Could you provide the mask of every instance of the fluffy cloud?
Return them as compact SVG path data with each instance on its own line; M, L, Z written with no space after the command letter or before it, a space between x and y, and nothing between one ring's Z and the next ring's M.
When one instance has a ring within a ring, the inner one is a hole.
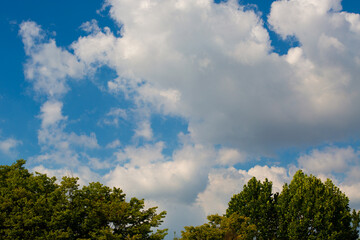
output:
M39 25L33 22L23 22L20 26L19 34L22 36L26 54L30 57L25 65L25 75L27 79L33 83L33 87L36 92L40 94L44 94L50 97L57 97L62 95L67 92L68 87L66 82L68 78L75 78L73 79L81 78L84 74L84 64L78 61L77 58L66 50L57 47L55 41L51 39L47 40Z
M41 108L41 113L40 117L42 120L42 128L46 128L57 123L58 122L62 120L66 120L66 117L62 116L62 114L61 112L63 104L61 102L57 101L48 101L43 104Z
M283 37L295 36L302 46L290 50L286 56L280 56L272 52L269 36L262 21L256 13L245 9L235 1L217 4L209 0L183 1L147 1L107 0L111 16L121 27L121 37L115 36L108 28L100 29L94 20L82 26L92 34L80 38L71 45L74 54L55 46L54 40L45 41L40 27L32 22L23 22L20 30L27 54L31 56L26 66L27 78L34 82L34 89L52 96L67 92L66 78L81 78L86 71L106 64L117 71L118 78L108 83L109 90L122 91L140 107L148 103L153 111L181 116L189 121L189 130L196 142L227 145L252 153L266 154L280 147L315 144L327 140L339 140L357 133L360 114L357 107L359 86L357 79L359 75L360 54L356 48L360 32L357 27L359 20L359 15L341 12L340 0L306 0L277 1L272 4L269 21L273 29ZM147 139L151 139L150 125L143 122L137 132Z
M291 168L288 170L282 167L270 166L272 167L266 166L260 166L258 165L248 170L247 174L248 174L255 177L259 180L264 181L266 177L267 178L271 181L273 182L273 191L276 192L281 192L283 184L287 182L290 182L293 173L289 171Z
M300 167L314 173L330 173L334 172L337 173L341 173L346 171L359 161L359 153L354 151L354 149L350 147L344 148L332 147L328 147L322 150L315 149L308 155L304 155L299 158L298 161Z
M135 129L135 133L134 137L141 137L147 140L151 140L153 136L153 132L149 121L148 120L144 120L140 122L139 123L137 129Z
M33 172L37 172L48 175L50 177L56 177L56 179L60 182L61 180L64 176L69 177L78 177L79 179L78 183L82 186L83 185L87 185L89 182L100 181L100 176L92 171L89 167L85 166L78 166L77 169L69 168L53 169L47 168L42 165L39 165L31 169Z
M359 191L360 187L360 183L358 182L351 184L344 184L340 185L340 189L349 197L350 201L350 207L354 208L358 210L360 209L360 193ZM359 170L358 168L357 170Z
M39 26L32 22L23 22L20 31L29 59L25 66L26 77L32 83L36 92L47 96L47 101L42 105L40 117L42 121L38 136L43 153L36 159L45 160L51 159L76 168L78 175L89 181L89 176L96 177L89 168L83 167L78 159L85 158L93 168L100 169L102 160L75 151L75 147L98 148L96 134L82 135L66 132L67 117L62 115L62 103L60 99L68 90L69 79L79 79L105 65L115 70L118 76L106 83L110 94L121 94L134 103L136 124L133 140L145 140L146 144L121 146L118 140L107 145L115 151L114 158L117 165L102 180L109 185L120 187L129 195L149 199L170 210L174 215L168 217L174 221L181 213L183 219L195 218L203 213L223 212L231 195L240 191L247 180L254 176L262 180L266 177L273 181L275 191L280 191L283 183L291 180L291 173L283 167L255 166L247 171L231 168L233 164L240 163L256 155L273 154L275 150L289 146L307 146L328 141L342 140L353 134L359 134L360 111L358 107L360 86L358 82L360 59L359 47L360 19L358 14L341 12L340 0L281 0L274 2L268 19L272 29L284 38L293 37L299 40L300 46L289 50L284 56L273 53L268 33L261 18L253 10L246 10L234 0L215 5L212 0L166 0L153 1L107 0L111 16L121 28L120 35L111 32L109 28L101 29L94 20L81 25L90 34L76 40L71 46L71 51L58 47L53 39L47 40ZM321 150L313 150L310 154L301 156L298 161L300 167L314 171L320 176L338 177L337 171L345 171L349 178L337 180L346 193L357 202L360 197L354 192L360 180L349 177L357 174L350 169L358 167L358 153L352 148L328 148ZM182 117L188 124L190 142L183 141L181 146L169 156L164 156L164 142L150 143L153 138L150 117L152 113ZM128 115L122 109L112 108L102 123L117 126L119 119L127 119Z
M229 165L231 166L237 163L242 163L246 161L246 155L242 153L241 154L238 150L229 148L221 148L218 153L218 159L220 164L222 165L229 166Z
M239 173L240 172L233 168L226 169L214 170L208 175L208 184L204 192L199 193L197 199L197 203L203 210L206 215L218 213L219 214L224 214L226 211L228 202L234 194L238 193L242 190L243 186L249 179L248 175Z
M273 192L281 192L283 184L290 181L291 177L289 173L285 168L262 166L257 165L247 171L241 170L237 170L231 167L226 169L219 169L211 171L208 176L208 184L205 190L198 194L197 203L204 211L207 215L217 213L224 214L227 208L228 203L233 195L242 191L243 187L252 177L256 177L259 181L264 181L266 178L273 182Z
M246 10L235 1L217 4L209 0L185 1L144 1L108 0L111 16L121 27L121 37L117 37L107 29L96 31L72 44L75 54L82 62L92 66L105 64L117 70L119 78L108 82L109 89L113 92L121 91L133 98L139 106L150 104L152 110L157 112L182 116L189 121L189 130L197 142L228 145L252 153L268 153L279 147L319 143L325 140L338 140L355 133L353 129L359 129L357 120L360 115L356 105L359 87L356 80L359 73L359 52L353 50L357 44L359 32L356 25L359 20L357 15L341 12L340 1L330 0L315 1L307 0L275 1L272 6L269 21L273 29L283 37L294 36L300 41L301 47L290 49L287 55L280 56L272 52L269 36L262 21L256 13L250 10Z
M162 154L164 145L161 141L153 145L145 145L141 147L128 147L116 154L120 164L105 177L107 183L112 186L121 187L124 191L132 196L137 196L155 200L168 199L177 202L184 202L191 203L196 197L197 193L205 188L207 180L207 174L211 165L209 161L215 162L215 151L200 145L185 144L182 148L174 152L170 160Z
M62 115L62 103L57 101L55 102L51 101L47 101L42 105L41 109L41 113L40 117L42 121L41 125L42 127L39 131L38 135L39 141L42 144L61 147L66 148L70 145L76 145L85 147L90 148L95 148L99 147L94 133L91 133L90 136L84 135L78 135L72 132L70 133L65 133L64 129L66 125L65 122L68 119Z
M8 155L12 154L14 150L17 146L22 144L22 142L13 138L6 138L8 139L0 140L0 151Z
M83 134L79 135L73 132L66 132L66 123L68 118L62 114L62 102L53 100L48 100L41 107L41 114L38 116L41 120L41 127L38 131L38 141L41 147L42 154L30 158L36 162L47 162L51 161L51 163L61 164L68 167L75 167L80 166L80 160L83 159L90 161L90 165L94 165L94 159L76 150L77 148L81 147L84 149L94 149L99 148L95 133L90 133L89 136Z
M255 12L245 9L235 1L217 4L209 0L183 1L147 1L107 0L111 16L121 27L121 38L114 35L108 28L100 29L95 20L82 25L91 34L80 38L71 45L74 55L56 46L53 40L36 44L43 36L39 27L31 22L23 23L20 31L27 51L32 57L26 66L27 78L33 80L35 89L46 92L50 96L66 92L66 77L81 78L85 71L106 65L116 70L118 78L108 82L109 90L114 93L121 91L141 108L146 106L153 112L180 115L189 121L189 130L196 141L207 144L224 144L250 153L267 154L280 147L315 144L327 140L340 140L357 132L360 114L355 103L359 100L358 91L360 87L357 80L359 74L360 54L356 49L360 32L356 26L359 21L359 15L341 12L340 0L305 0L277 1L272 4L269 21L273 29L283 37L295 36L302 46L290 50L286 56L280 56L272 52L271 43L263 22ZM137 131L138 135L150 140L152 135L148 123L143 120Z
M359 209L360 207L360 198L358 189L360 181L360 161L359 152L351 147L346 147L342 148L333 146L320 149L314 149L309 154L305 154L299 157L298 162L299 167L305 171L320 177L324 181L329 178L349 197L350 201L351 207Z

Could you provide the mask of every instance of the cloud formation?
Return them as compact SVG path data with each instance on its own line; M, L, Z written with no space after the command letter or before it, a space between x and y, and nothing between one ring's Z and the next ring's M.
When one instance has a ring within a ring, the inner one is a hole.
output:
M269 22L272 28L283 37L295 36L302 46L290 49L286 55L280 56L272 52L271 42L262 20L255 12L245 9L234 1L214 5L213 1L145 1L131 2L123 0L109 0L111 17L121 26L121 37L117 37L107 29L94 32L88 36L79 38L72 46L75 54L86 65L105 64L115 69L119 77L108 83L109 90L124 92L133 96L138 105L148 104L154 111L166 114L173 114L183 117L189 121L189 131L196 140L204 143L223 144L239 148L248 152L265 154L282 147L316 144L326 140L341 140L355 133L353 129L359 129L358 120L360 115L356 104L358 97L359 54L356 49L360 32L357 27L358 15L342 12L340 2L335 0L309 1L292 0L274 2L269 17Z
M278 150L291 146L301 148L328 142L340 141L359 134L360 112L358 107L360 87L358 79L360 60L359 56L360 18L358 14L341 12L341 0L281 0L273 2L267 23L255 12L240 5L234 0L216 4L210 0L165 0L153 1L107 0L111 17L121 28L119 33L98 26L94 19L80 26L89 34L74 41L68 49L57 46L55 40L48 38L34 21L21 23L20 31L28 58L25 68L26 78L32 83L35 93L45 96L40 109L41 125L37 135L43 152L36 159L43 162L49 160L76 168L76 174L90 181L90 176L112 186L120 187L131 196L143 197L173 211L170 221L183 218L182 224L190 218L216 212L223 213L232 194L239 192L252 175L261 180L268 178L274 183L274 191L281 191L282 183L290 181L294 169L298 167L322 177L332 177L359 207L360 197L355 190L360 181L356 174L360 171L358 151L351 147L331 147L316 149L299 157L298 163L290 166L254 166L248 170L239 170L232 166L263 156L272 156ZM97 123L117 127L120 121L136 122L131 142L126 145L117 139L105 146L113 154L111 159L101 159L90 155L87 150L100 148L95 133L79 134L66 130L68 117L62 114L62 98L69 90L69 81L78 80L90 75L105 65L116 71L117 77L105 83L107 94L122 95L134 105L131 111L114 107ZM163 154L167 143L155 138L151 123L151 114L157 114L163 117L179 117L188 123L188 134L179 133L179 144L171 154ZM301 46L291 48L284 56L273 52L270 38L264 24L269 24L272 29L283 38L295 37ZM115 166L103 178L94 172L104 167ZM52 172L41 165L37 169ZM65 172L53 171L53 175Z

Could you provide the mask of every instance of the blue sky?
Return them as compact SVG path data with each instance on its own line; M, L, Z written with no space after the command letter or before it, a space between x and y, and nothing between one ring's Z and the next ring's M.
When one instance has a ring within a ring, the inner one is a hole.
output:
M350 197L352 207L360 208L360 154L359 150L360 112L357 103L360 99L359 71L360 67L360 5L357 1L345 0L235 1L185 0L157 1L153 0L131 1L122 0L94 1L25 1L15 0L2 3L0 18L2 53L0 59L0 164L10 164L19 158L25 158L30 169L59 177L65 175L78 176L82 184L92 181L100 181L105 184L122 188L128 195L146 199L148 206L156 205L169 212L164 226L179 232L183 225L201 224L207 214L224 212L228 201L253 175L260 179L268 178L274 182L275 190L280 191L283 183L288 182L295 171L300 168L323 179L330 178Z

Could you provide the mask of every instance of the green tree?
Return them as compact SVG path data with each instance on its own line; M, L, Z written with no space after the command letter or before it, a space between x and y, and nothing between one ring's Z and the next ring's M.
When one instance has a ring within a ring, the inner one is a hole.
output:
M349 207L349 199L329 180L323 183L321 180L311 175L308 176L299 170L294 176L290 184L285 184L280 195L278 193L272 194L272 183L267 180L262 183L254 178L251 179L239 194L235 194L230 201L227 211L227 216L236 213L249 218L250 223L255 224L257 229L256 239L267 239L298 240L307 239L356 240L359 236L358 230L360 221L360 212L352 211Z
M279 229L278 234L279 239L292 239L296 240L307 239L323 239L354 240L358 239L359 212L355 212L351 213L349 206L349 199L329 179L324 183L319 179L312 175L308 176L299 170L294 176L290 184L285 184L279 198L277 206L279 215Z
M125 202L125 195L120 188L110 188L99 183L92 183L79 189L78 178L64 177L60 184L56 184L56 177L50 178L43 174L37 173L33 174L24 168L25 160L19 160L11 166L0 166L0 239L133 239L163 239L167 233L167 229L154 232L152 228L159 226L165 216L166 212L156 213L156 207L144 210L144 201L133 198L129 202Z
M256 235L256 239L276 239L276 234L278 222L277 219L278 219L276 209L278 194L272 194L272 183L267 179L262 183L254 177L248 181L247 185L244 185L243 190L239 194L235 194L231 199L228 205L228 208L225 215L229 216L235 213L245 216L249 218L251 223L256 225L257 231Z
M185 227L185 231L182 231L182 240L245 240L251 240L255 237L256 229L255 225L249 223L249 218L241 216L237 213L235 213L228 217L216 215L211 215L207 217L209 222L204 224L200 226L192 227L194 226Z

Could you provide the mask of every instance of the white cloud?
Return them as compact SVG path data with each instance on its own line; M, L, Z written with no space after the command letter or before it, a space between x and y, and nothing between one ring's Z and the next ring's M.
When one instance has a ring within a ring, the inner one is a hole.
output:
M76 57L68 51L57 47L55 41L51 39L47 41L39 25L31 21L27 22L23 22L20 26L19 34L22 36L26 54L30 57L25 65L25 75L28 80L33 83L34 90L38 93L44 94L50 97L57 97L62 95L68 91L68 87L66 83L67 78L81 78L84 74L84 64L78 61Z
M212 158L215 163L215 153L213 149L198 145L192 145L186 144L180 149L174 152L170 160L162 154L163 143L159 142L153 145L147 145L140 147L129 147L117 154L117 159L122 162L105 177L107 183L111 186L115 186L119 187L132 196L136 196L154 200L169 199L173 201L190 203L195 199L198 192L206 187L207 174L212 164L209 164Z
M352 184L342 184L339 186L341 190L342 191L343 191L350 200L350 207L354 208L358 210L360 209L360 190L359 192L360 186L360 182L356 182Z
M270 181L272 181L273 185L273 192L281 192L284 183L289 183L292 177L292 174L286 168L273 166L270 167L265 165L266 166L260 166L258 165L248 170L248 174L257 178L258 180L263 181L264 181L266 177Z
M234 1L216 4L209 0L185 1L161 1L133 2L122 0L108 0L111 16L119 24L123 26L121 39L107 31L97 32L86 37L82 37L72 44L75 54L81 61L92 67L105 64L115 69L119 77L108 83L109 90L114 93L120 91L137 103L140 109L148 105L153 112L182 116L189 121L189 129L195 141L203 143L223 144L251 153L266 154L279 147L316 144L326 140L337 140L355 133L353 129L360 129L356 120L360 114L356 105L358 99L356 78L360 74L358 65L360 52L355 51L359 32L355 27L358 20L357 15L337 11L341 9L340 1L332 0L311 1L307 0L275 1L272 6L269 21L275 31L284 37L295 36L300 42L301 46L290 50L287 56L282 56L272 53L269 36L259 16L251 10L246 11Z
M358 78L360 74L359 25L359 15L341 12L340 0L280 0L273 3L269 17L272 28L284 38L292 36L299 40L301 46L291 49L284 57L272 52L269 36L260 17L250 9L246 11L234 0L215 5L212 0L170 0L148 1L108 0L111 16L122 28L121 37L117 37L107 29L100 29L95 22L87 22L81 27L90 32L89 36L81 37L71 45L73 52L57 47L54 40L45 41L40 27L32 22L22 23L20 31L29 60L25 67L26 77L33 83L35 91L46 95L48 99L41 108L42 127L39 131L39 140L43 153L37 159L47 160L81 166L79 159L85 155L74 151L74 146L98 147L95 134L81 135L66 132L66 117L61 114L62 104L58 98L67 92L69 78L79 78L101 66L106 65L116 70L118 77L106 83L111 94L123 93L127 100L133 101L139 117L134 137L152 141L154 135L149 116L153 113L181 116L188 121L191 141L186 142L169 157L163 156L164 143L146 144L142 146L125 146L114 155L120 163L103 178L108 185L121 187L129 195L152 200L174 209L174 205L162 203L171 201L183 207L173 210L177 216L202 209L207 213L214 211L223 212L231 194L241 191L241 187L254 175L261 180L267 177L274 182L274 191L280 191L283 183L289 181L291 175L285 168L270 166L256 166L247 171L228 168L210 171L216 165L228 166L245 161L247 157L272 153L277 149L289 146L307 146L325 141L341 140L353 134L359 134L359 89ZM331 173L342 170L353 177L357 174L349 169L357 166L358 153L350 148L341 149L328 148L314 151L299 158L299 166L317 172L318 176L336 176ZM353 191L358 185L358 179L337 180L354 201L359 198ZM105 124L118 125L118 120L128 115L120 109L111 109L107 116ZM93 168L100 167L101 159L85 156ZM86 167L77 170L86 179L94 174ZM107 146L116 149L121 142L115 141ZM226 147L214 150L214 143Z
M39 165L31 169L33 172L37 172L48 175L50 177L56 177L56 179L60 182L61 180L64 176L69 177L78 177L79 179L78 184L79 182L80 186L86 185L91 182L95 182L100 180L100 176L95 173L92 171L86 166L77 166L77 168L69 168L53 169L47 168L42 165Z
M112 166L109 162L101 160L101 159L93 157L87 156L87 157L89 160L89 164L92 169L97 169L95 170L104 169L108 169Z
M205 191L198 193L197 204L203 208L206 215L215 213L224 214L228 206L228 203L233 195L242 191L243 187L252 177L256 177L258 180L263 181L267 178L273 183L273 192L281 192L283 184L290 181L291 177L285 168L262 166L257 165L247 171L243 170L237 170L232 167L228 168L212 170L208 175L209 181Z
M359 153L355 152L353 148L349 147L345 148L332 147L328 147L321 150L315 149L311 151L309 155L302 155L298 160L299 166L313 173L322 173L326 174L334 172L337 173L341 173L347 171L355 163L359 161Z
M106 145L106 148L116 148L120 146L121 146L121 144L120 140L117 139L111 142Z
M124 149L116 153L117 162L118 161L121 163L126 163L127 161L131 161L125 165L127 166L129 165L132 166L136 166L138 167L161 161L164 161L164 156L162 155L162 151L164 146L164 142L158 142L157 144L151 145L148 144L144 146L140 147L129 146Z
M223 165L233 165L237 163L242 163L246 161L246 154L242 153L241 153L236 149L226 148L221 148L218 153L218 162Z
M81 25L80 28L85 31L89 33L97 33L101 31L101 30L98 25L98 22L94 19L90 21L88 21L86 22Z
M151 140L153 136L153 133L150 122L148 120L144 120L139 123L137 129L135 129L135 133L134 137L139 137L143 138L147 140Z
M181 96L180 92L178 90L172 89L163 90L152 87L148 84L144 84L137 90L139 94L136 99L138 105L151 104L152 107L154 107L155 111L162 114L170 114L177 113L178 106Z
M8 139L0 140L0 151L8 155L11 155L16 147L22 144L22 141L17 140L13 138L6 138Z
M350 146L341 148L339 147L330 146L322 149L314 149L308 154L301 155L298 159L298 166L307 172L315 175L324 181L328 178L332 180L349 198L351 207L360 209L360 195L358 194L358 190L360 182L360 161L359 152Z
M63 102L55 101L47 101L42 105L40 110L41 112L40 118L42 119L42 124L41 122L42 128L45 128L57 123L58 122L62 120L66 120L66 117L62 116L62 112L61 112L63 104L61 103Z
M86 149L90 149L99 148L95 133L90 133L90 135L80 134L80 135L73 132L69 133L65 131L66 126L67 116L63 116L62 111L63 104L59 101L49 100L44 103L41 107L41 113L39 116L41 120L41 127L38 131L38 141L41 147L42 154L41 154L32 158L38 162L47 161L53 161L57 163L65 164L67 166L75 166L79 164L80 157L79 153L74 149L77 147L83 147Z
M206 215L218 213L219 214L225 214L226 210L228 206L228 203L233 195L240 192L242 190L243 186L248 181L248 176L240 173L235 168L229 168L225 169L214 170L209 174L208 179L208 184L204 192L198 194L197 200L197 204L201 207Z
M118 127L120 119L121 120L128 120L128 115L126 110L125 109L117 108L111 108L109 112L107 113L105 118L100 121L99 120L99 124L112 125Z
M32 50L39 42L41 40L44 38L43 31L42 33L41 27L34 22L29 21L27 22L23 22L20 26L19 34L22 36L26 54L30 55Z
M66 78L81 78L87 69L90 73L99 66L106 65L116 70L119 78L108 82L109 90L114 93L121 91L141 109L145 107L153 112L183 116L189 122L189 130L196 141L205 144L223 144L249 153L268 154L281 147L316 144L321 142L338 140L358 133L360 113L355 103L359 100L357 77L360 73L358 42L359 32L355 26L359 21L358 15L341 11L340 0L304 0L276 1L272 4L269 21L273 29L283 37L294 36L300 41L300 47L292 49L284 56L273 53L268 33L260 17L254 11L246 10L235 1L217 4L210 0L182 1L162 1L132 2L124 0L107 0L111 16L122 28L121 37L117 37L107 29L99 29L95 21L85 23L82 27L92 32L89 36L81 37L71 45L74 54L57 47L54 41L36 40L44 37L39 25L28 21L21 25L20 33L30 58L26 67L27 77L34 82L34 88L51 96L61 95L67 91ZM150 124L144 121L137 131L137 135L150 140L152 135Z

